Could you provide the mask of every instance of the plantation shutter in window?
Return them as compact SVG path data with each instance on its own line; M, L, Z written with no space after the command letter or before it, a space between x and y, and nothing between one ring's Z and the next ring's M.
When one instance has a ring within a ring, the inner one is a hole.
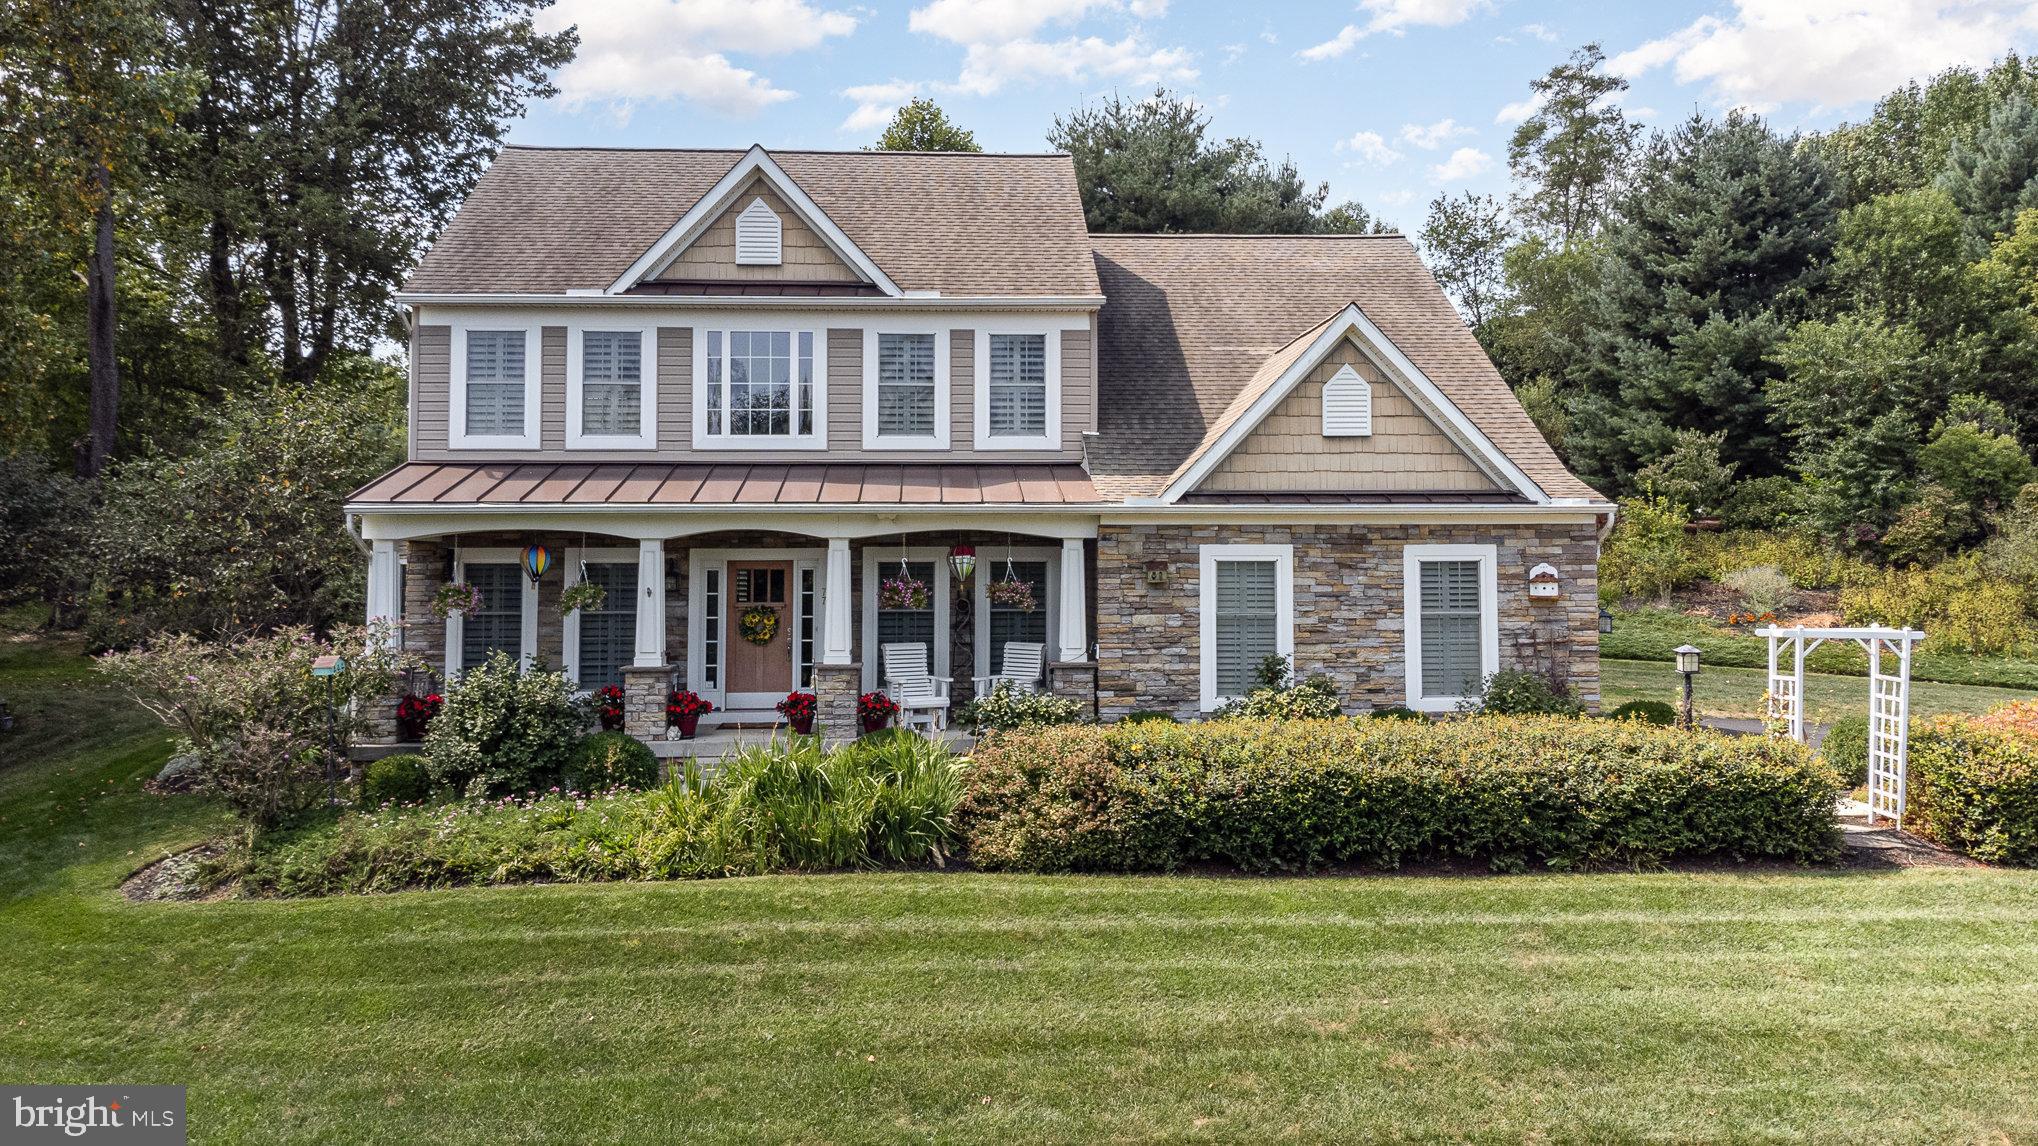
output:
M921 609L879 609L877 616L877 638L879 646L896 643L925 643L931 672L936 629L933 596L935 565L931 562L908 562L907 567L912 578L929 587L927 608ZM880 563L879 580L897 577L897 563Z
M1047 425L1046 336L1039 334L993 334L989 336L988 391L989 433L994 436L1037 436L1045 434Z
M462 576L481 594L481 608L462 619L461 662L464 671L485 665L491 651L500 650L519 660L522 655L522 572L518 563L465 563Z
M1215 681L1218 696L1243 697L1252 687L1260 661L1279 653L1277 563L1270 560L1223 560L1216 563L1216 620Z
M744 209L736 221L736 264L741 265L777 265L781 264L782 226L780 219L760 198L756 198Z
M1327 437L1350 436L1369 436L1371 432L1371 385L1348 364L1341 367L1325 385L1322 403L1322 433Z
M1016 579L1028 583L1032 588L1036 609L1028 612L991 603L989 610L990 641L989 666L993 672L1003 671L1005 645L1011 641L1046 644L1047 638L1047 617L1048 585L1047 564L1043 561L1019 561L1010 563ZM998 580L1004 579L1005 562L998 562L993 572Z
M1481 616L1481 567L1479 561L1441 561L1420 563L1420 581L1422 694L1428 697L1458 697L1478 695L1482 681Z
M525 335L523 331L492 331L470 330L466 335L465 432L470 435L521 435L524 431Z
M582 353L581 432L588 435L636 435L642 428L642 334L636 331L587 331L583 333Z
M935 434L935 336L931 334L879 334L877 418L879 436L929 437Z
M581 610L579 614L579 684L583 689L595 689L622 682L620 669L632 663L635 650L635 610L637 601L638 567L635 562L603 562L586 564L587 580L602 587L606 596L599 610Z

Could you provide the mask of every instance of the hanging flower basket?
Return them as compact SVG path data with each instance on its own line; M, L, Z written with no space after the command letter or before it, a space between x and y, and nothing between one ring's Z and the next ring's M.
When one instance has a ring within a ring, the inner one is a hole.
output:
M479 590L468 582L453 582L441 586L433 596L429 609L436 618L445 619L453 615L473 615L483 607L483 599Z
M780 623L780 617L777 609L767 606L757 606L744 611L739 622L739 634L743 639L759 646L768 645L777 635Z
M857 703L858 716L864 733L872 733L882 729L899 713L899 705L882 692L860 694Z
M987 598L993 606L1030 613L1038 607L1031 582L1019 580L1008 575L1005 579L992 582L986 587Z
M878 608L886 610L923 610L929 607L930 594L927 584L903 572L882 582L878 593Z
M817 698L815 693L795 691L776 704L777 711L786 719L794 734L811 735L816 712Z
M578 611L599 611L606 603L606 590L598 583L582 580L564 589L559 599L559 608L562 615L570 615Z
M624 725L625 693L619 685L608 685L594 692L594 708L603 731L620 731Z
M682 739L691 739L696 735L700 716L714 710L714 705L691 690L675 690L669 694L666 707L667 725L677 728Z

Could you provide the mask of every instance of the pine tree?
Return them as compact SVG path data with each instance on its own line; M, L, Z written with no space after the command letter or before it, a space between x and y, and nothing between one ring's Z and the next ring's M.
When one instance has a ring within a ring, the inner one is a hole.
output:
M1971 144L1955 143L1936 185L1949 194L1965 218L1972 251L1978 258L1998 234L2008 233L2018 210L2038 206L2038 106L2020 92L1991 111L1988 121Z
M1717 122L1695 116L1670 135L1652 139L1639 182L1618 200L1618 222L1607 233L1586 329L1586 345L1571 371L1574 384L1567 449L1574 464L1613 489L1626 488L1636 470L1669 449L1676 429L1726 430L1724 458L1750 477L1778 473L1784 468L1781 437L1770 421L1764 386L1780 372L1771 355L1819 282L1832 244L1835 192L1822 163L1754 117L1736 112Z

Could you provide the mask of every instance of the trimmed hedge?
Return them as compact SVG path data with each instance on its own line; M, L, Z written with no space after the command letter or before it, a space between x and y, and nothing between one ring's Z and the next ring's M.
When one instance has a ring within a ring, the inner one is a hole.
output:
M1907 768L1906 828L1986 862L2038 867L2038 741L2011 728L1995 727L1957 717L1941 717L1913 725Z
M1131 724L1046 729L993 736L978 746L956 814L970 860L982 868L1042 871L1160 871L1208 861L1252 871L1355 864L1387 866L1432 859L1479 859L1497 870L1651 864L1691 856L1820 862L1839 852L1833 813L1840 778L1806 749L1783 740L1662 729L1638 723L1532 717L1480 717L1439 723L1394 720Z
M427 761L420 755L412 753L397 753L368 762L362 780L362 798L365 805L375 807L390 803L399 804L423 803L431 797L433 788Z

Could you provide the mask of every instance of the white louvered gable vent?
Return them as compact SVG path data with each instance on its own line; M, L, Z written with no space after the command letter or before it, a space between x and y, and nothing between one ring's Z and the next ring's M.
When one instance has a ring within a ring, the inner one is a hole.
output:
M1322 432L1325 437L1371 436L1372 386L1348 364L1341 367L1325 385L1322 403Z
M782 225L780 219L761 198L755 198L740 214L736 223L736 264L741 265L780 265L782 261Z

